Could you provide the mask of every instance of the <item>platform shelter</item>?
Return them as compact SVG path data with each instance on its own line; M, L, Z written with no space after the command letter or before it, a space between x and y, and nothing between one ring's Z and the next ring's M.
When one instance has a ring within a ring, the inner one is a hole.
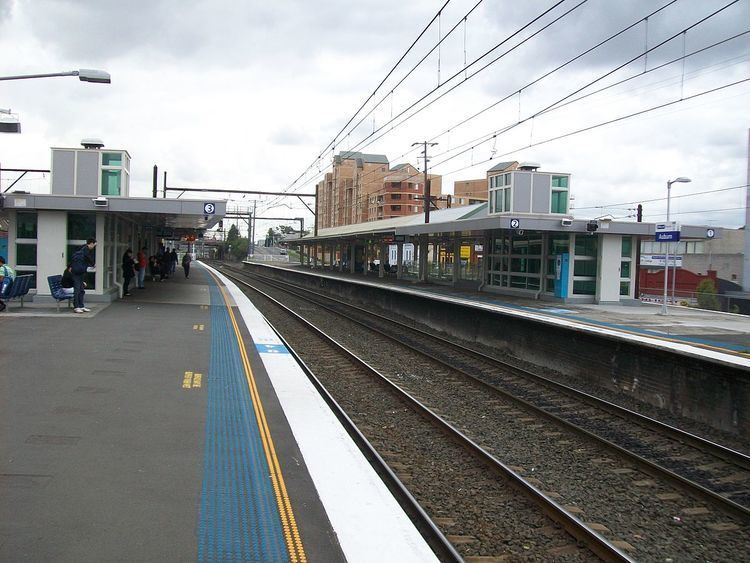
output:
M432 283L558 302L607 303L629 303L638 299L636 288L639 240L654 240L655 223L617 221L607 217L590 220L575 219L570 213L570 174L538 171L538 165L524 165L510 170L505 162L487 172L489 202L431 212L428 224L422 214L324 229L297 241L301 264L382 277L389 276L425 283ZM681 225L681 240L703 240L721 236L721 228Z
M100 143L85 143L84 148L53 148L49 194L15 192L0 196L0 217L8 226L8 262L19 275L28 274L33 276L31 293L35 300L51 299L46 276L61 274L71 259L72 254L90 238L97 239L96 266L87 272L87 301L110 301L120 296L122 285L121 257L128 247L135 253L144 246L154 255L161 244L200 240L204 231L216 225L226 212L226 200L200 200L130 197L130 154L125 150L107 149Z

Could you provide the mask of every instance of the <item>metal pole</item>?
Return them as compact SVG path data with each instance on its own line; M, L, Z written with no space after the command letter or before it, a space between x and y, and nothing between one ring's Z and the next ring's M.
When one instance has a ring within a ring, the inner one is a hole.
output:
M662 315L668 315L667 306L668 279L669 267L669 244L667 241L666 245L664 274L663 297L663 302L661 312ZM667 184L668 195L667 200L667 223L670 219L670 203L671 187L672 181L668 181Z
M431 191L431 187L428 178L428 169L427 143L425 140L424 145L424 198L425 220L425 224L429 223L430 219L430 209Z
M673 251L672 256L673 266L672 271L671 294L671 301L673 305L675 302L675 292L677 263L676 259L679 251L679 241L675 245L674 253Z
M158 169L156 163L153 168L152 190L152 196L153 198L157 198L157 191Z
M166 198L167 190L167 173L168 172L164 171L163 176L163 181L164 179L163 186L163 198Z

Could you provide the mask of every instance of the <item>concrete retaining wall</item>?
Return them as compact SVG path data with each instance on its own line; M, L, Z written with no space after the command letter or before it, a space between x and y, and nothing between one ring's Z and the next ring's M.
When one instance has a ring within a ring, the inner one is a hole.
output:
M428 296L422 297L404 294L384 288L362 285L343 279L319 278L305 272L245 264L247 270L262 270L263 275L287 279L305 287L320 289L354 304L374 304L386 310L415 319L437 330L493 348L534 364L576 377L666 409L676 415L696 420L717 428L744 436L750 436L750 370L632 343L610 337L549 325L536 321L434 300Z

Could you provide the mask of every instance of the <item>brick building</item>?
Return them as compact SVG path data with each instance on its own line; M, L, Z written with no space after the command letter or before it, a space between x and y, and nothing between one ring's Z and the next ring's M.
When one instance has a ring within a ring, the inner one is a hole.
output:
M414 214L423 211L423 175L411 164L400 164L391 168L386 155L368 154L357 152L345 151L335 155L332 170L326 174L323 180L316 185L318 228L328 228ZM429 175L432 196L441 197L441 177L437 175ZM437 201L438 207L445 207L445 202Z

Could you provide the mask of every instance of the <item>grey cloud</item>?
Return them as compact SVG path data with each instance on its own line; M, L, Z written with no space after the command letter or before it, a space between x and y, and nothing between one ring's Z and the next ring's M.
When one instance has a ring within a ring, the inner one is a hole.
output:
M374 0L359 3L357 12L344 0L320 3L310 3L297 0L284 0L272 3L218 1L197 4L175 0L124 3L114 0L100 0L94 3L71 0L40 0L24 6L38 38L57 47L68 58L101 60L127 56L135 51L145 52L154 57L168 57L178 61L193 57L192 64L205 64L215 68L229 65L242 66L271 59L280 70L286 65L299 65L321 50L331 49L348 53L362 53L375 48L399 47L413 31L415 18L394 18Z

